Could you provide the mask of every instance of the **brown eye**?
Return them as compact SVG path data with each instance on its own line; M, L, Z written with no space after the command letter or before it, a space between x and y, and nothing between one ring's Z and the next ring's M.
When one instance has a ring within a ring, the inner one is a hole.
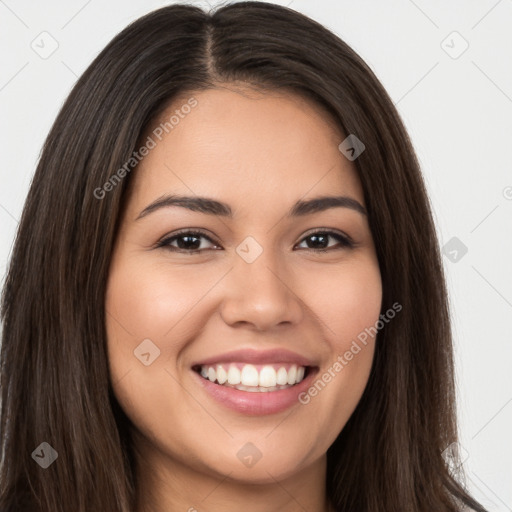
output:
M310 234L303 239L308 245L307 249L321 251L334 250L342 248L351 248L354 244L348 237L339 233L330 231L317 231ZM338 241L338 247L329 246L329 239L334 239Z
M167 237L160 241L157 246L158 248L162 247L173 252L181 252L193 254L193 253L197 253L210 248L202 246L202 240L206 240L212 244L215 244L211 239L202 232L194 231L184 231L169 237Z

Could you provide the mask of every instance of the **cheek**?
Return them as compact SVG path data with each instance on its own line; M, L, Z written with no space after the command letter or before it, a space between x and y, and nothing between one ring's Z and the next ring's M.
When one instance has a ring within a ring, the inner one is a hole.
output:
M176 360L187 337L187 322L183 321L188 312L201 296L202 289L206 292L208 283L197 284L190 280L190 274L185 282L184 272L165 272L161 265L143 264L125 256L122 260L114 260L110 273L106 293L106 323L109 364L113 383L119 382L134 389L126 392L126 396L136 397L145 393L148 398L154 394L154 389L168 389L173 383L165 368L174 368ZM138 382L136 387L130 386L128 382Z
M184 280L180 272L167 272L159 265L144 265L132 263L128 260L113 268L111 272L107 289L106 302L107 309L126 330L136 336L147 336L149 331L162 336L171 329L178 318L183 317L198 292L197 288L190 279Z
M106 323L109 364L113 389L119 403L132 422L148 437L156 435L163 439L168 437L167 425L190 425L202 412L197 406L177 407L172 397L183 396L183 390L180 383L185 376L177 364L182 349L193 335L187 315L219 277L194 276L192 272L169 271L168 266L160 264L144 264L125 255L112 264L106 291ZM180 435L171 438L173 450L178 451Z
M326 446L333 442L354 411L365 389L371 368L375 348L374 327L379 319L382 297L381 277L377 261L373 258L361 259L345 266L341 265L329 273L317 276L316 283L323 286L312 287L310 293L311 304L315 306L317 314L321 321L325 338L329 346L329 359L323 365L306 394L301 397L301 401L314 417L322 418Z
M107 327L109 343L115 346L120 341L131 346L131 352L146 338L152 339L159 347L164 359L180 350L179 341L187 337L188 315L192 314L195 307L214 285L222 274L214 271L205 272L193 271L186 265L182 268L171 268L165 260L154 263L141 262L136 256L132 258L126 257L112 265L106 292Z
M377 261L370 256L344 263L330 269L321 269L316 274L310 273L307 283L308 289L306 295L317 315L320 319L331 348L339 351L350 345L351 340L356 337L367 328L374 325L378 319L381 307L382 295L381 277Z

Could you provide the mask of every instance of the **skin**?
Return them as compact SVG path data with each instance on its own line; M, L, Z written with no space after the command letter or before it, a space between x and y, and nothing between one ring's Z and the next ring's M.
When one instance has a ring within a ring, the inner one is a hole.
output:
M273 92L260 93L231 85L192 94L199 104L148 153L133 175L112 259L106 297L109 364L115 396L133 424L140 511L196 510L262 512L320 511L331 510L325 495L326 452L353 413L367 383L374 352L374 338L306 405L298 403L282 413L252 417L226 408L214 400L197 384L191 369L193 362L240 348L264 349L285 348L315 360L321 376L349 347L358 334L378 320L382 297L381 276L367 216L344 206L294 218L285 217L294 202L326 195L345 195L365 205L361 185L354 165L337 148L345 137L326 112L315 104L296 95ZM137 220L142 210L165 193L204 196L228 203L234 212L232 220L175 206L158 209ZM203 251L190 254L172 252L169 247L155 247L159 241L184 228L202 228L211 239L194 240ZM308 233L318 228L349 235L356 244L353 248L342 247L332 235L324 242L327 252L317 250ZM248 235L254 238L264 250L250 265L235 250ZM150 338L161 354L147 367L133 355L142 340ZM248 469L236 455L248 441L257 446L262 459ZM162 117L167 119L191 94L175 100Z

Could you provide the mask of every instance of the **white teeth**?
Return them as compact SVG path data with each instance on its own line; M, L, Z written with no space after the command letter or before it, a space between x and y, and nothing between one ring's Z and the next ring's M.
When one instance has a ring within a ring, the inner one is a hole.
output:
M241 383L245 386L258 386L259 381L257 369L252 365L248 364L243 367L241 374Z
M277 381L277 377L275 369L271 366L266 365L260 370L259 379L259 386L268 388L276 386Z
M219 384L224 384L228 379L228 375L225 369L221 366L217 366L217 380Z
M241 380L241 374L239 369L235 366L234 365L230 365L228 372L228 383L232 385L240 384Z
M277 372L277 376L276 383L279 385L283 385L287 384L288 378L288 374L285 368L281 367Z
M305 367L295 365L291 365L287 371L284 366L276 365L265 365L258 370L255 365L249 364L243 365L241 371L239 368L240 364L225 364L221 365L202 365L200 369L200 373L202 377L218 384L233 387L240 390L255 392L263 392L274 391L287 388L302 381L305 375Z
M290 385L295 384L296 382L297 373L297 369L296 365L292 365L288 371L288 379L287 383Z

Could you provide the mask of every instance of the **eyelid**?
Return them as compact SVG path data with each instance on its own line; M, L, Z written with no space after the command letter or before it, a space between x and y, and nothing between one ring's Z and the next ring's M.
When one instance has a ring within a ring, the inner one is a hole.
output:
M167 247L169 242L182 235L199 235L203 237L213 244L218 246L222 245L220 243L216 242L214 238L210 235L206 233L203 229L199 228L184 228L163 237L155 246L154 248ZM183 252L200 252L203 250L189 251L183 250ZM178 253L181 250L177 249Z

